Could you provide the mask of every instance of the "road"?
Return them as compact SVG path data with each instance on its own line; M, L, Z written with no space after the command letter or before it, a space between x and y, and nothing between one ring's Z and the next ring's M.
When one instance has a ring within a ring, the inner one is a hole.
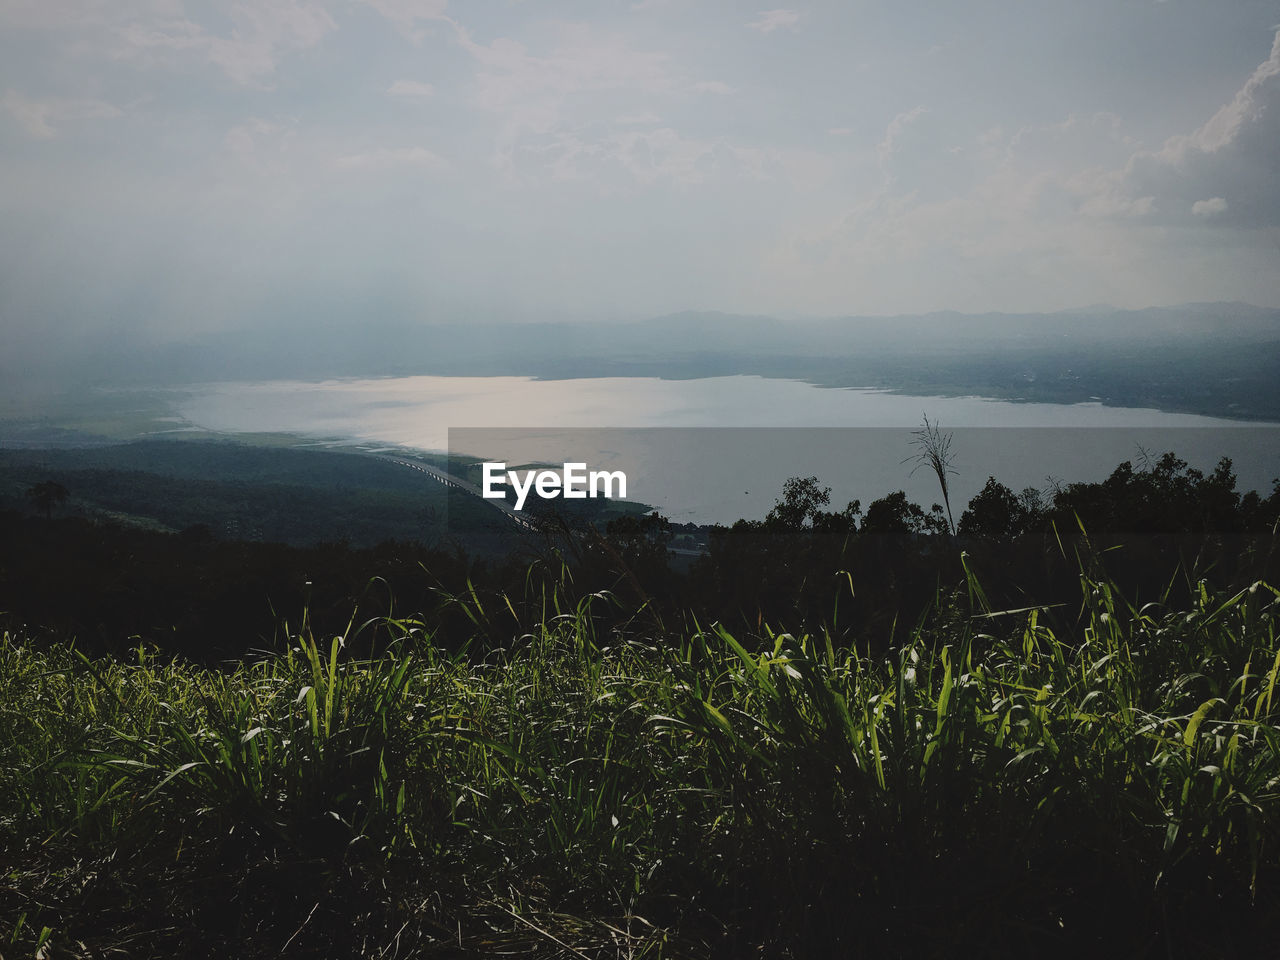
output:
M424 463L396 457L378 455L379 459L413 469L445 485L480 498L485 503L502 513L512 522L524 529L531 531L538 531L536 522L521 512L515 510L505 499L485 498L481 489L477 486L466 481L461 480Z

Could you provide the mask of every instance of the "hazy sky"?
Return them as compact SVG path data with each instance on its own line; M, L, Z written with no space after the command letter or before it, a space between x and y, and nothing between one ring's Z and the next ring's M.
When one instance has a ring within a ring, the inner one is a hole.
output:
M78 329L205 330L284 320L618 317L700 308L776 315L1058 309L1106 301L1123 307L1231 298L1280 307L1280 7L1272 0L937 0L831 0L781 8L708 0L245 0L0 0L0 324L10 333L39 330L56 339Z

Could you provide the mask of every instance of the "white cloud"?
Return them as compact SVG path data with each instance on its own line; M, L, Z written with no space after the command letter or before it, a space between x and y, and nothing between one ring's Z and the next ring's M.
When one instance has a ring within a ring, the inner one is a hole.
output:
M336 29L336 24L325 8L309 0L255 0L251 3L235 3L228 12L233 27L226 35L215 33L183 15L181 5L154 9L141 15L123 15L131 11L128 5L120 8L119 15L106 24L107 32L100 42L88 43L84 49L107 53L114 58L166 63L176 67L193 53L221 68L234 82L251 86L272 75L287 52L317 47L328 33Z
M877 145L877 153L882 173L887 177L891 177L890 164L897 147L898 142L907 128L927 112L927 108L922 105L918 105L912 109L898 114L889 123L882 139Z
M155 51L210 50L214 40L199 24L184 18L164 18L160 19L136 20L116 27L112 30L115 41L113 55L119 58L142 58Z
M409 99L426 99L434 96L435 90L431 84L407 79L400 79L390 85L387 92L391 96Z
M559 100L579 92L615 90L649 93L669 90L672 85L667 54L634 50L621 36L600 31L584 24L570 24L561 26L557 42L551 51L542 56L532 55L522 43L502 37L487 45L474 42L464 30L459 29L459 42L476 61L479 67L476 79L476 102L483 107L496 110L526 106L534 100Z
M748 22L745 26L762 34L768 34L780 28L796 28L802 18L800 12L792 9L775 9L760 12L756 20Z
M34 100L13 89L8 89L0 100L0 104L32 139L53 139L58 133L60 126L68 122L91 119L109 119L121 115L120 109L105 101L94 99L64 99L58 98Z
M1236 142L1246 127L1258 123L1267 109L1268 103L1276 98L1276 78L1280 76L1280 30L1276 32L1269 58L1258 67L1231 101L1225 105L1202 127L1191 136L1172 138L1161 152L1161 156L1173 162L1185 160L1188 153L1198 150L1209 153L1215 152Z
M442 157L423 147L409 147L407 148L381 148L366 152L339 157L335 162L335 167L341 170L385 171L394 169L415 167L433 170L443 169L449 165Z
M242 160L254 159L261 154L263 146L284 133L286 128L280 124L255 116L233 127L223 137L223 147Z
M2 102L4 107L23 129L29 137L36 139L49 139L55 136L56 132L50 121L51 105L47 102L32 101L16 91L11 89L6 92Z
M1124 260L1154 246L1133 228L1153 207L1152 197L1119 198L1105 191L1107 179L1134 149L1117 118L1108 115L1070 116L1061 122L1027 126L1010 133L995 127L976 134L957 151L941 123L922 123L929 111L920 106L892 117L874 150L849 157L846 175L857 185L837 216L817 210L791 227L760 271L761 283L792 290L814 290L815 308L894 312L906 309L1022 309L1034 303L1037 309L1078 304L1082 289L1097 290L1083 299L1141 303L1143 285L1153 283L1152 256L1145 259L1142 274L1125 274ZM1116 205L1107 209L1081 209L1087 199L1100 205L1104 198Z
M216 185L213 201L228 209L257 204L269 207L286 207L304 197L307 191L317 189L314 174L317 169L317 159L331 154L331 144L307 137L307 130L294 118L275 118L251 117L231 127L222 138L223 151L209 179Z
M623 104L639 95L646 99L676 89L667 54L635 49L624 36L583 24L558 24L546 52L534 53L522 43L502 36L486 44L474 41L467 30L454 22L457 43L472 57L476 65L470 96L471 103L498 120L492 166L509 179L515 177L520 153L537 154L547 146L540 141L549 137L555 143L566 143L568 132L597 121L593 110L607 99ZM589 104L591 111L580 117L575 114L580 104Z
M363 0L393 23L400 32L417 43L423 38L423 32L417 27L418 21L444 21L452 23L446 15L448 0Z
M678 184L693 184L728 175L758 180L767 178L767 157L762 151L734 146L721 140L708 140L684 137L670 127L649 131L626 132L610 138L604 146L606 154L615 160L641 184L650 184L662 179Z
M251 83L274 72L281 56L285 51L305 49L317 46L329 31L337 28L330 14L320 6L295 0L253 0L252 3L238 4L232 8L231 16L235 26L229 37L215 36L209 41L209 60L222 67L229 77L243 84Z
M1202 221L1212 215L1215 222L1247 227L1280 226L1280 82L1280 30L1276 31L1269 58L1257 67L1234 97L1193 133L1169 138L1159 150L1134 153L1123 170L1116 172L1104 186L1100 205L1120 205L1134 197L1153 197L1150 213L1157 222L1186 223Z
M1078 209L1084 216L1103 218L1133 219L1138 220L1148 217L1157 209L1155 197L1150 195L1133 198L1129 198L1105 189L1085 198ZM1073 182L1079 182L1085 178L1079 177Z
M1197 201L1192 204L1191 211L1193 215L1207 218L1223 212L1229 207L1225 198L1217 197L1207 199Z

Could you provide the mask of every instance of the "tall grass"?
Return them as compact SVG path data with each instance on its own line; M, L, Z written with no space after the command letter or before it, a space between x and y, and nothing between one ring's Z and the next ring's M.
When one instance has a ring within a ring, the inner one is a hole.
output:
M991 612L974 578L884 658L835 647L827 635L735 636L719 625L691 625L680 633L598 634L595 613L611 596L545 592L526 631L486 658L442 654L426 624L383 619L334 639L297 631L286 653L218 670L163 660L142 649L129 658L86 660L69 644L37 644L14 632L0 639L0 832L6 877L0 890L0 936L18 955L399 956L565 956L612 957L1061 955L1229 957L1277 934L1280 761L1278 591L1262 583L1225 597L1203 585L1188 610L1127 602L1108 581L1083 574L1079 607ZM487 635L516 608L469 592L454 599Z

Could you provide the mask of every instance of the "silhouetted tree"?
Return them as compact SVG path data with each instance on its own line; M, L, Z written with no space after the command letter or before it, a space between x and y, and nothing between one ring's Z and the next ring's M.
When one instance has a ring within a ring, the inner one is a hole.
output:
M603 539L616 553L616 557L634 572L653 580L659 573L665 574L667 570L667 548L672 538L671 524L667 518L655 511L643 516L627 515L608 522Z
M819 487L816 476L806 478L792 477L784 482L782 496L766 516L766 524L772 527L781 527L791 531L814 526L814 521L822 513L821 508L830 504L830 487Z
M1070 527L1078 516L1087 529L1139 533L1174 533L1237 532L1244 529L1246 518L1230 459L1223 457L1208 477L1170 452L1144 469L1135 469L1132 462L1121 463L1103 483L1072 483L1054 497L1054 512Z
M919 534L927 531L929 518L921 507L909 501L904 491L897 491L875 501L868 506L865 518L862 523L861 532L870 534Z
M971 500L958 525L958 536L967 539L980 539L1001 542L1012 541L1026 531L1028 516L1023 501L1009 488L990 476L982 491Z

